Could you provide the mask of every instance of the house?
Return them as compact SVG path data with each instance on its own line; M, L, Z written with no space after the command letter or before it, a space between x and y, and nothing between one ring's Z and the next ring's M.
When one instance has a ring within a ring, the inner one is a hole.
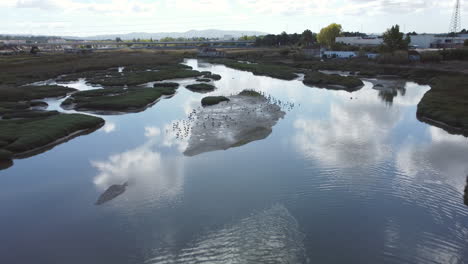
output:
M198 56L201 57L224 57L226 56L225 52L219 51L218 52L215 48L207 47L203 47L198 49Z

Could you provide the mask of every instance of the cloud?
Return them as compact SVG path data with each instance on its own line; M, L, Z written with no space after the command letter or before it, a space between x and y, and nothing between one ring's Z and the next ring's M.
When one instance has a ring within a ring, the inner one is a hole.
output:
M401 118L401 113L397 107L382 111L384 106L375 95L375 90L360 91L359 104L355 104L349 103L349 94L338 94L342 99L338 98L337 103L333 103L330 107L330 120L312 120L303 118L297 119L294 123L294 127L296 131L293 141L298 151L308 158L319 161L323 166L335 166L343 168L347 168L367 166L378 163L390 157L391 153L391 148L386 142L389 134L392 129L398 122ZM369 94L364 97L363 94Z
M103 14L144 14L154 14L158 7L158 3L154 3L143 1L117 0L113 0L105 2L96 2L84 3L73 0L19 0L15 3L17 8L27 8L38 9L46 11L55 10L66 12L74 12L81 11Z
M160 135L161 133L160 129L157 127L145 127L145 136L150 138L152 137L156 137Z
M106 133L110 133L116 130L116 124L112 122L106 122L104 126L101 130Z
M428 132L431 138L431 143L422 145L410 142L406 143L404 148L399 151L396 160L397 167L406 175L410 177L415 181L419 180L436 183L443 183L451 185L454 189L462 193L465 183L466 175L468 175L468 154L466 146L468 145L468 139L462 136L451 135L441 129L434 127L429 127Z
M145 127L145 134L147 140L143 145L127 151L109 156L107 160L101 161L91 161L91 165L96 168L98 172L93 181L99 191L105 191L110 185L128 183L128 190L125 194L128 200L145 202L149 199L155 202L162 200L174 200L181 194L184 182L184 161L183 157L179 156L162 155L158 148L158 141L160 134L160 129L156 127Z
M67 7L69 5L74 3L72 1L64 0L18 0L16 3L16 7L19 8L34 8L46 10L50 10L63 9Z

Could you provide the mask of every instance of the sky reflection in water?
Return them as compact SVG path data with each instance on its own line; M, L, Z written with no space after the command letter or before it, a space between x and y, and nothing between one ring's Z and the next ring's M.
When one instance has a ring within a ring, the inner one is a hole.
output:
M190 60L187 65L223 75L222 79L213 83L219 88L208 95L233 95L245 89L254 89L296 106L285 111L285 117L272 124L271 134L235 148L199 153L191 158L183 154L189 146L191 134L181 138L173 128L175 123L183 123L194 110L201 111L200 99L205 96L188 91L182 86L173 98L162 100L144 112L117 116L105 116L106 125L99 131L58 146L44 154L15 162L15 166L0 172L3 181L0 202L4 212L0 220L1 232L0 262L31 261L78 263L192 263L222 263L230 259L234 263L257 262L275 257L276 263L305 262L316 263L427 263L461 263L468 261L468 207L463 204L463 192L468 172L468 139L419 122L415 117L416 105L429 87L406 82L404 92L393 93L391 102L366 81L363 89L354 93L310 88L298 81L283 81ZM112 185L125 183L129 185L124 193L99 207L94 205L97 197ZM194 80L182 80L184 86ZM219 138L230 134L218 133Z

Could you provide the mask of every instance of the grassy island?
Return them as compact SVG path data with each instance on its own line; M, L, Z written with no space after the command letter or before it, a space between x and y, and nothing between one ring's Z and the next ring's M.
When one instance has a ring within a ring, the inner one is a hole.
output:
M203 98L201 101L202 106L209 106L218 104L224 101L228 101L230 100L226 97L222 96L210 96Z
M359 90L365 84L361 80L355 77L349 76L343 76L336 74L327 74L315 71L306 73L303 83L307 85L339 90L354 91Z
M100 118L92 116L80 114L57 114L43 118L34 118L14 120L0 120L0 159L10 159L19 154L49 146L59 140L68 137L77 132L96 129L104 124L104 120Z
M210 84L202 83L197 83L199 84L195 84L187 85L186 88L190 90L195 92L199 92L203 93L208 92L215 90L216 87Z
M91 90L79 92L76 93L62 103L62 107L85 111L107 111L130 112L140 111L152 104L161 97L165 95L173 95L176 91L177 88L173 87L159 87L155 88L110 88Z

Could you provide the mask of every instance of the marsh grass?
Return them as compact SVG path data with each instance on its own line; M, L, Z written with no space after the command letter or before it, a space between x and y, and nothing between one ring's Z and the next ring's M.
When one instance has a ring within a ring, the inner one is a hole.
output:
M65 96L70 93L76 91L76 89L55 85L46 85L44 86L19 86L15 87L7 86L0 87L0 101L9 102L27 101L37 99L49 98L56 97L61 97Z
M245 90L241 91L238 95L245 96L249 96L258 97L263 96L263 95L256 91L252 90Z
M191 70L182 67L176 66L171 67L164 67L164 69L157 71L138 71L140 72L133 71L124 73L120 75L112 76L98 76L92 77L87 79L87 82L93 84L97 84L105 86L113 86L134 85L138 85L154 81L161 81L173 79L184 78L189 78L198 77L202 75L199 71Z
M226 101L230 101L227 97L221 96L207 96L209 97L204 97L201 101L202 106L209 106L219 104L221 102Z
M298 77L295 73L297 71L290 66L278 64L271 64L265 63L251 64L243 63L232 60L223 59L221 60L214 60L211 62L222 64L234 69L251 72L255 75L267 76L279 79L288 80L292 80Z
M211 82L211 79L205 78L200 78L195 80L198 82Z
M192 91L199 92L207 92L215 90L216 87L214 85L203 83L197 83L199 84L195 84L187 85L186 88Z
M6 120L11 119L15 119L34 118L48 117L50 116L57 115L60 113L57 111L24 111L20 112L16 112L8 113L3 115L2 118Z
M92 116L80 114L59 114L44 118L37 118L14 120L0 120L0 141L8 143L0 148L3 152L7 151L16 154L36 149L48 145L77 131L91 129L101 126L104 122L104 120L100 118Z
M364 84L361 80L355 77L349 76L341 76L337 74L326 74L319 72L313 71L315 72L310 72L306 73L303 83L307 85L327 88L332 89L343 89L349 91L355 91L360 89Z
M162 87L166 87L175 88L179 87L179 83L169 82L166 82L162 83L156 83L152 86L155 88Z
M159 87L155 88L130 88L126 89L122 88L110 88L91 90L76 93L62 103L62 106L66 107L71 105L75 109L89 111L129 111L142 110L164 95L173 95L176 91L177 88L173 87Z
M447 76L434 78L431 82L431 88L422 98L417 107L417 116L424 121L427 119L438 122L442 122L451 127L462 131L462 134L468 135L468 77L464 75L460 75L456 76ZM433 121L433 125L437 125Z

